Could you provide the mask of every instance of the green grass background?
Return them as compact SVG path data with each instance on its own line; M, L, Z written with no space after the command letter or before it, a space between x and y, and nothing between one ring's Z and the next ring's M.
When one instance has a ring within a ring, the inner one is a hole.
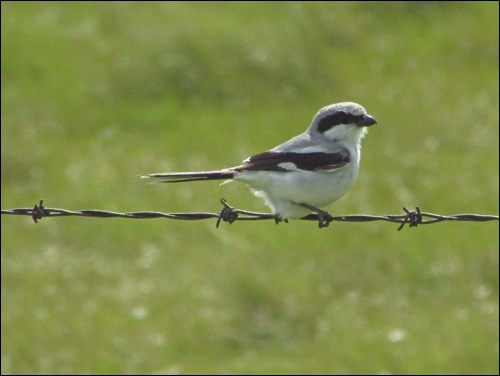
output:
M498 214L499 123L498 30L499 5L495 2L185 3L99 3L1 2L2 81L1 132L1 208L30 207L43 198L47 207L128 211L154 210L172 212L219 211L221 196L239 208L266 210L241 184L195 183L171 186L144 184L135 175L148 172L214 169L234 165L303 131L321 106L349 99L363 104L378 121L364 141L361 171L349 194L327 209L334 214L397 214L404 206L442 214L466 213ZM444 223L396 232L397 225L386 223L336 223L320 231L313 222L294 221L276 226L273 222L238 222L215 229L215 220L189 221L70 218L44 219L37 225L28 217L2 216L1 373L12 373L498 373L498 223Z

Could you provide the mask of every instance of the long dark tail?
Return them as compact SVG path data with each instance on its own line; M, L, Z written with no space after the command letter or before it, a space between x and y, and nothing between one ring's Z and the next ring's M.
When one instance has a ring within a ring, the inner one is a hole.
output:
M229 170L210 171L200 172L189 172L167 173L157 173L142 175L139 176L142 178L146 178L159 179L156 181L163 183L172 183L192 181L213 180L230 179L234 177L235 171L227 169Z

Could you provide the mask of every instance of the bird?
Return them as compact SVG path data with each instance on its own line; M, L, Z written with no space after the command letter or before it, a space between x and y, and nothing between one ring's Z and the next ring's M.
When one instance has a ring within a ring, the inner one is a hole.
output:
M333 218L329 213L321 209L336 201L346 193L355 181L359 168L361 152L361 142L370 126L377 124L375 118L368 114L362 105L352 102L340 102L323 107L316 113L306 131L269 150L252 156L246 159L238 166L217 170L194 172L173 172L144 174L139 177L165 183L173 183L216 180L232 180L246 183L257 197L264 199L265 204L269 207L277 222L303 218L313 213L317 215L319 227L327 227Z

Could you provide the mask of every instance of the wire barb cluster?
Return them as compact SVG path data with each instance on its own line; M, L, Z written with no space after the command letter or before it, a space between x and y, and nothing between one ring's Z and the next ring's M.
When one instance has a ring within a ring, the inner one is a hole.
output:
M31 216L35 223L46 217L71 216L80 216L102 218L112 218L119 217L133 219L142 219L163 218L181 220L201 220L211 218L217 218L216 225L217 229L222 221L230 224L238 220L274 220L278 225L281 221L288 222L273 214L259 213L237 209L230 206L225 199L220 199L223 207L220 213L195 212L193 213L167 213L146 211L140 212L129 212L123 213L99 210L86 210L72 211L63 209L49 208L43 207L43 199L32 208L21 208L6 210L1 210L1 215L20 215ZM329 216L328 223L333 221L346 222L359 222L386 221L400 224L398 232L406 225L411 228L419 225L436 223L446 221L472 221L476 222L495 221L499 221L499 216L492 215L462 214L447 216L423 212L420 211L418 206L415 211L404 208L405 214L399 215L387 215L383 216L359 215ZM301 219L306 220L318 221L320 227L325 227L324 218L319 218L317 214L311 214Z

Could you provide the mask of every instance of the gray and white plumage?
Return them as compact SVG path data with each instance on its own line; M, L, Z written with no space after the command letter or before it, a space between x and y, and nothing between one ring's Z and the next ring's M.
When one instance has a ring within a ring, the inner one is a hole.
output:
M369 115L361 105L351 102L343 102L324 107L317 112L307 130L303 133L272 149L248 158L239 166L214 171L194 172L162 173L142 175L143 178L153 178L166 183L206 180L231 179L247 183L258 197L262 197L275 215L282 219L303 218L313 211L319 213L321 208L337 200L346 193L355 180L359 168L360 156L360 143L367 131L366 127L376 124L375 119Z

